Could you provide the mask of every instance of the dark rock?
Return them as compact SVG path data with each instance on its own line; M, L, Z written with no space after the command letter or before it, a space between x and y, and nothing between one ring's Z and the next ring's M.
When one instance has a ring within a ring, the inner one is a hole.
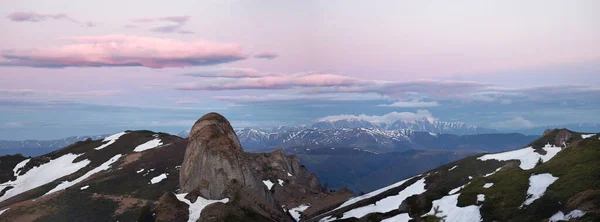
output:
M155 221L158 222L179 222L179 221L183 222L187 221L189 216L188 205L178 200L174 193L168 192L163 195L159 200L158 205L152 210L155 214Z

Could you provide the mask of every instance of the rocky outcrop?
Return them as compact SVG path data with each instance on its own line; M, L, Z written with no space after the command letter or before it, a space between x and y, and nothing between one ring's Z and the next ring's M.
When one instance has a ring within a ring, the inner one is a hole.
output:
M215 200L227 198L241 207L249 209L265 217L278 221L286 221L291 219L281 210L280 206L259 177L254 174L246 158L235 133L228 120L216 113L209 113L200 118L192 127L182 166L180 172L180 192L196 195Z
M178 200L174 193L168 192L163 195L159 200L158 204L153 211L156 215L155 220L157 222L184 222L188 220L188 205Z

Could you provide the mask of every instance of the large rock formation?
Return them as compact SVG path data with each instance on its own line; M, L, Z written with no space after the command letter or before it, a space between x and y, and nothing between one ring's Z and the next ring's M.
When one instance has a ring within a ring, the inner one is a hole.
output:
M228 120L216 113L209 113L200 118L192 127L182 166L180 172L180 193L190 193L190 198L195 200L194 195L199 195L205 198L215 200L227 198L242 208L249 209L268 218L278 221L286 221L292 219L284 213L272 194L263 183L260 178L253 173L246 159L237 137Z

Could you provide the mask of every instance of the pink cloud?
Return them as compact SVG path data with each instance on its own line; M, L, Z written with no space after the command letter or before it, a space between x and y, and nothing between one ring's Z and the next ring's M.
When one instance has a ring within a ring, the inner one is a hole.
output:
M241 47L236 44L222 44L199 40L187 42L171 39L118 35L107 35L105 36L91 36L64 38L70 43L59 47L45 49L4 51L1 55L5 60L0 60L0 65L11 66L54 67L90 67L113 66L139 66L155 68L198 66L220 64L244 59L248 57L241 51Z
M213 77L234 78L251 78L269 76L276 75L274 74L260 72L255 69L249 68L222 67L218 68L203 70L197 72L181 74L185 76L200 77Z

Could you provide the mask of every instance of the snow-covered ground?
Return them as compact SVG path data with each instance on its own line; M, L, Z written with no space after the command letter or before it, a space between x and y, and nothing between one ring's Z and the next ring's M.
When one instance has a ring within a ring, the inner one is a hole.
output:
M597 134L583 134L581 135L583 139L586 139L594 136Z
M81 186L80 190L84 190L90 187L88 186L90 185L87 185L82 187Z
M114 134L110 136L105 138L102 145L94 149L96 150L100 150L107 147L111 145L122 136L128 133L124 132L121 132L121 133Z
M482 220L478 206L473 205L464 207L457 207L459 193L454 195L446 196L432 202L432 208L430 212L424 215L434 215L434 210L437 206L439 211L442 211L435 216L445 216L445 222L478 222Z
M20 169L24 167L31 159L26 159L20 162L15 166L13 170L14 174L14 176L18 176Z
M493 172L487 174L482 177L487 177L492 175L501 170L502 168L501 167L497 169Z
M456 168L458 167L456 166L454 166L447 171L451 171L455 169Z
M88 178L94 174L99 172L102 171L109 169L111 164L115 163L122 155L121 154L117 154L107 161L103 163L99 166L89 171L85 174L78 178L72 181L64 181L48 192L45 195L53 193L57 191L63 190L72 186Z
M335 209L336 210L355 203L365 199L367 199L380 194L390 189L400 186L409 180L413 178L414 177L411 177L388 186L379 189L363 195L356 197L350 199Z
M577 218L581 217L585 215L585 212L581 211L582 210L575 209L566 215L561 211L558 212L552 216L549 220L549 222L565 221L569 221L571 219Z
M278 179L278 184L281 186L283 186L284 181L280 179Z
M477 159L484 161L493 159L501 161L516 160L520 160L520 168L527 170L534 168L536 164L541 157L542 162L546 162L555 156L559 152L561 151L561 147L558 147L550 145L546 145L543 149L547 152L545 156L533 151L535 150L531 147L528 147L512 151L505 152L493 154L487 154L480 157Z
M268 190L272 190L270 189L273 187L274 183L269 180L263 180L263 183L267 186Z
M167 178L167 173L162 173L164 174L161 174L151 179L150 184L154 184L158 183Z
M11 208L5 208L7 209L0 210L0 215L4 213L5 212Z
M62 177L69 175L81 169L89 164L90 160L83 160L73 164L73 161L81 155L75 154L67 154L49 161L49 162L33 168L28 171L24 174L17 177L15 181L10 181L0 184L0 190L12 185L13 188L6 191L4 195L0 197L0 202L19 194L38 187Z
M483 194L478 194L477 197L477 201L480 202L484 202L485 200L485 195Z
M295 221L299 221L301 216L300 213L306 210L309 206L304 204L294 208L290 209L289 212L295 220Z
M202 210L207 206L211 204L219 202L224 203L226 203L230 200L227 198L220 200L207 200L200 196L198 196L196 202L192 203L184 197L188 194L186 193L182 193L184 194L176 194L177 199L178 199L182 202L186 203L189 207L188 212L189 210L189 215L188 222L195 222L199 220Z
M548 187L558 179L558 177L555 177L548 173L543 174L533 175L529 178L530 185L527 191L527 195L528 197L523 204L524 205L528 205L532 203L536 200L543 196L543 195Z
M408 213L402 213L386 219L382 220L382 222L407 222L411 219Z
M425 186L425 178L422 178L404 189L397 194L398 195L388 196L380 200L373 204L368 205L353 209L344 213L342 219L353 218L351 217L360 218L368 214L377 212L384 213L396 210L405 199L413 195L424 193L426 191Z
M136 152L140 152L151 149L155 148L163 144L161 140L158 138L154 138L156 139L153 139L137 146L133 151Z
M489 188L493 186L495 184L493 183L487 183L485 184L484 184L483 188Z

